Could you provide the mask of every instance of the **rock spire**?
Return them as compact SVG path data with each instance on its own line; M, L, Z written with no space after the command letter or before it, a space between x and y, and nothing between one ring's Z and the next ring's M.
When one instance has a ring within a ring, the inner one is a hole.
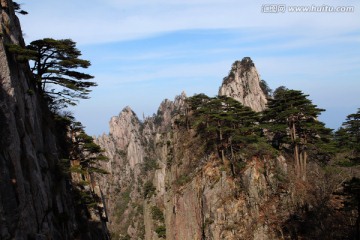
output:
M257 112L263 111L266 107L267 100L265 95L260 86L260 78L256 68L253 62L249 57L245 57L240 61L235 61L233 64L228 76L224 78L223 82L219 90L219 94L220 96L224 95L230 97L231 97L240 102L244 105L250 107Z

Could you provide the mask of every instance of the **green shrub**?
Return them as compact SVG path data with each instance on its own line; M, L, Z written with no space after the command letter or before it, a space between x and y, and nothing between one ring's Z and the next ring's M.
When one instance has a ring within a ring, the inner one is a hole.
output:
M210 218L206 218L205 223L204 222L205 226L208 226L214 223L214 219Z
M120 240L131 240L131 236L127 234L124 236L120 237Z
M173 160L174 160L172 156L168 156L167 159L167 163L166 161L167 168L171 168L172 164L173 164Z
M152 219L155 220L162 222L164 222L165 218L164 220L164 215L162 211L156 206L153 206L151 210L152 215Z
M155 187L151 181L147 181L144 185L144 198L148 198L152 197L152 196L155 192L156 188Z
M30 89L29 88L26 92L27 94L31 96L34 95L34 90Z
M188 175L184 175L180 176L176 181L176 184L179 186L185 185L187 183L191 181L191 177Z
M156 228L155 231L157 234L159 238L166 238L166 227L164 226L160 226Z
M158 111L156 116L154 116L154 124L158 126L162 125L161 124L164 120L163 116L161 115L164 114L160 111Z
M120 157L125 158L126 158L127 154L127 152L123 150L117 149L116 151L116 155L117 153Z
M159 166L156 159L147 157L145 157L142 167L142 172L145 173L149 171L154 170L159 168Z
M130 195L131 191L131 187L128 187L126 190L121 193L121 196L116 204L115 209L115 215L118 220L120 220L128 207L128 205L131 199Z
M234 162L236 163L234 164L237 171L239 171L243 170L246 166L246 162L240 161L236 161L238 162Z
M337 164L338 166L343 167L352 167L357 165L357 164L356 162L352 162L352 161L345 159L347 160L339 161Z

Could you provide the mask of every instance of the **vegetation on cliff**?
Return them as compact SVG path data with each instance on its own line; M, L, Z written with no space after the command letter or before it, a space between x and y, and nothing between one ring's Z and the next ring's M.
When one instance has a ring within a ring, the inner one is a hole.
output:
M92 138L85 133L84 127L69 114L62 111L64 107L75 104L78 99L88 98L89 88L97 85L89 81L93 76L78 71L77 68L86 68L90 66L90 61L80 59L81 53L76 47L76 43L68 39L58 40L47 38L33 42L26 47L23 38L19 22L15 14L27 14L18 3L8 0L1 0L0 5L0 59L1 65L0 77L1 81L0 90L1 145L0 157L1 173L0 188L0 239L108 239L106 225L106 215L101 192L96 179L99 175L106 173L99 165L100 161L106 160L100 147L94 143Z
M71 115L63 111L65 107L76 104L78 100L89 98L90 88L98 85L91 81L92 75L77 70L89 68L91 62L83 59L73 40L45 38L31 42L27 47L16 44L6 44L9 55L25 66L31 83L27 93L38 98L45 113L43 119L48 122L57 139L57 157L62 160L55 163L57 179L66 183L76 209L77 231L73 236L81 238L83 232L97 232L107 238L105 223L108 219L103 191L97 181L114 168L122 170L112 175L115 180L106 179L105 186L112 190L108 199L114 200L113 223L117 228L112 235L114 239L170 238L174 236L199 236L203 239L211 239L216 233L219 239L240 234L245 239L266 234L283 239L360 239L360 181L359 174L360 154L360 111L349 115L341 128L334 133L317 118L325 109L318 108L302 91L280 87L273 92L264 80L260 81L253 61L248 56L234 63L228 77L224 79L224 84L232 84L235 79L242 78L243 86L233 86L231 93L238 89L252 101L259 95L262 103L255 110L226 95L211 97L201 93L188 98L175 107L166 101L156 115L141 123L132 111L127 111L129 118L124 120L126 131L120 131L125 136L110 137L106 140L122 142L121 149L116 146L106 151L115 153L110 169L104 169L103 161L107 161L104 151L84 130L84 126ZM69 221L70 214L55 209L56 223L61 225ZM94 217L103 224L88 225L88 221ZM21 14L27 14L14 2L14 10ZM250 78L256 79L256 88L251 89ZM188 223L184 221L184 216L194 218ZM183 227L190 232L182 233L177 228Z
M320 109L307 98L308 96L299 91L284 89L281 91L276 91L273 98L269 99L268 107L263 114L264 125L273 135L272 139L273 146L279 149L288 144L293 153L295 163L296 173L299 178L306 180L307 164L309 155L319 158L322 154L330 154L331 152L326 153L322 150L329 150L330 146L325 145L330 143L331 133L331 129L326 128L324 123L321 122L317 119L321 112L325 111L324 109Z
M260 115L232 98L224 96L220 96L211 98L203 94L199 94L187 99L188 107L188 113L183 120L188 129L194 128L202 139L206 142L205 153L209 154L216 151L224 163L226 159L230 160L233 175L243 166L242 162L246 159L253 156L272 155L270 147L262 136L261 128L259 127L260 119Z
M141 186L140 190L133 190L126 204L121 205L122 213L119 219L127 219L132 217L132 205L143 202L143 211L141 215L145 224L145 235L137 234L144 231L137 222L118 231L114 229L113 239L120 239L124 237L152 239L181 237L185 239L196 236L203 239L250 239L262 239L265 235L270 239L357 239L360 220L358 207L359 197L358 139L359 113L349 115L342 128L334 133L317 118L325 110L318 107L301 91L288 89L282 85L273 92L263 80L262 90L269 97L266 111L256 112L227 96L210 97L201 93L185 99L182 104L175 107L168 100L159 109L158 113L141 124L139 129L142 133L139 140L145 149L144 161L139 167L140 175L136 175L136 167L130 174L133 182ZM123 149L129 154L128 149Z
M301 237L312 239L358 239L360 230L359 187L359 170L360 112L349 115L341 128L335 133L318 120L320 113L324 111L312 103L308 96L297 90L291 90L282 86L275 90L273 95L268 100L267 110L257 113L230 98L219 96L211 98L203 94L198 94L187 99L185 112L176 122L181 131L196 131L197 148L187 149L197 156L215 154L225 168L230 163L229 171L234 178L242 178L243 172L251 158L266 159L282 155L293 162L288 163L294 167L293 175L275 172L277 180L281 183L282 188L286 188L294 194L296 204L292 206L293 212L286 221L274 218L273 223L281 228L280 234L293 239ZM188 179L185 184L192 182L194 166L195 162L184 174ZM197 161L199 167L207 162ZM310 216L318 221L312 220ZM278 210L279 215L283 214Z
M75 106L79 99L88 99L88 94L92 91L88 88L98 85L94 82L88 81L94 77L89 74L77 71L78 68L87 68L91 65L89 60L80 59L81 53L76 47L76 43L70 39L63 39L57 40L50 38L44 38L44 39L33 41L25 48L18 45L12 44L8 46L9 51L17 55L17 59L24 61L30 60L32 74L33 78L36 83L36 90L47 100L49 107L56 110L61 109L70 105Z

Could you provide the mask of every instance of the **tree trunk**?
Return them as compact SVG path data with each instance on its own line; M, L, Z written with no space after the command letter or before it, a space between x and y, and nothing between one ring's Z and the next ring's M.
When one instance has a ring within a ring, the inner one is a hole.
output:
M301 172L302 180L305 181L306 181L307 165L307 159L308 157L306 149L307 140L305 135L303 139L304 146L301 152L302 156L301 163Z
M308 158L307 153L305 149L303 152L304 157L303 155L303 162L302 167L303 165L303 170L302 177L303 181L306 181L307 173L306 175L307 171L307 156Z
M221 125L219 121L218 122L218 126L219 136L220 146L221 146L220 150L222 162L224 163L225 159L223 145L222 147L223 141L223 139Z
M234 158L234 154L233 147L231 141L230 139L230 143L231 157L231 170L234 177L235 177L235 173L234 160L235 156Z
M292 141L294 144L294 154L295 166L295 170L298 178L299 177L301 176L301 170L300 166L299 153L298 144L296 142L296 138L297 140L296 133L295 124L293 121L291 128L291 135Z
M187 107L185 107L185 121L186 129L189 130L190 129L189 116L189 111Z
M300 166L299 167L299 173L301 174L298 176L302 178L303 174L303 152L301 151L299 155L299 162Z

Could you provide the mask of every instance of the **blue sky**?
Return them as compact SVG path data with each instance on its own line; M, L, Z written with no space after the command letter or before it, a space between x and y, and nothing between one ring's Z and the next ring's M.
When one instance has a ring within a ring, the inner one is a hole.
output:
M337 129L345 119L348 114L356 112L360 105L360 2L348 0L344 1L275 1L276 4L311 6L354 6L355 11L351 13L289 13L261 13L262 6L269 1L210 0L127 0L79 0L47 1L34 0L23 3L22 8L30 13L20 18L26 42L46 37L73 39L83 54L82 58L90 60L92 64L88 72L95 76L95 81L100 85L92 90L91 99L81 101L77 107L71 110L86 127L87 132L93 136L108 132L108 123L111 117L117 115L126 106L130 106L141 119L143 114L148 116L156 112L161 101L166 98L172 99L183 91L190 95L197 93L205 93L211 96L216 95L223 78L227 75L233 62L247 56L252 58L262 78L273 88L283 85L289 88L301 90L310 96L313 103L327 110L320 118L330 127Z

